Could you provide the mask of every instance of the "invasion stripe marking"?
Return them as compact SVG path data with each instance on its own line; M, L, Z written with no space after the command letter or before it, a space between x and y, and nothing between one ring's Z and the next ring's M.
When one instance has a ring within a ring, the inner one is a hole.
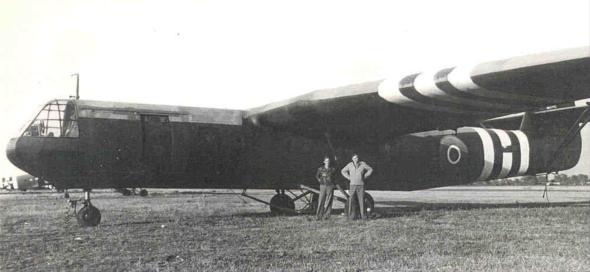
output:
M484 154L483 161L483 165L481 173L477 180L484 180L488 179L492 171L494 164L494 151L492 139L488 132L482 128L473 127L472 129L477 133L480 138L482 142L483 156Z
M401 86L401 82L399 80L391 79L386 79L378 86L378 92L379 96L390 102L394 103L405 104L417 104L417 103L404 96L398 91Z
M488 107L492 106L503 109L508 110L512 112L522 109L523 103L517 101L486 97L480 96L467 92L461 91L451 84L448 80L448 74L455 68L446 68L436 73L434 77L435 83L438 87L441 90L450 96L461 98L466 100L473 101L472 103L476 105L480 105Z
M491 129L498 135L500 142L501 146L502 158L502 166L501 171L497 177L498 178L504 178L508 176L508 175L511 171L513 163L513 156L512 152L506 152L504 149L510 146L511 146L511 140L507 132L503 130L495 129Z
M397 104L433 111L443 111L455 113L473 114L473 112L465 111L456 109L456 107L440 107L428 101L428 98L423 96L414 89L413 83L415 79L419 74L414 74L405 77L400 80L399 83L394 85L394 82L389 82L386 79L379 87L379 95L390 102Z
M433 108L439 108L444 109L455 112L457 107L461 105L436 100L424 95L416 89L415 84L416 80L420 79L422 74L415 74L410 76L403 78L400 83L400 92L405 96L417 102ZM481 112L481 108L476 108L462 105L462 112Z
M503 154L501 146L501 142L498 135L494 131L490 130L486 130L489 134L492 140L494 153L493 167L490 175L487 179L494 179L498 177L502 169Z
M520 151L520 143L517 137L514 133L513 131L507 131L508 136L509 136L512 143L512 147L513 163L511 167L511 171L509 172L508 176L516 176L520 167L521 156Z
M419 103L403 95L400 91L400 89L405 86L403 85L404 81L393 79L386 79L380 84L378 88L378 92L379 96L389 102L400 105L419 109L423 110L434 111L432 110L448 111L448 110ZM458 113L460 111L452 111L450 112Z
M471 93L480 96L498 98L508 101L511 100L517 100L523 104L541 105L555 102L554 100L538 97L534 97L503 92L495 91L491 91L481 87L474 82L471 76L471 72L474 68L474 66L460 66L453 69L447 76L449 82L456 88L461 91ZM541 102L546 102L544 103L538 104Z
M488 110L500 111L497 104L485 104L474 105L474 101L451 96L438 87L435 82L435 73L427 72L418 75L414 80L413 83L414 90L422 96L424 102L431 103L444 107L461 108L466 110L480 112ZM483 110L482 106L488 107Z
M525 175L527 172L529 167L530 151L530 147L529 143L528 138L525 133L521 132L523 131L514 130L513 132L516 136L517 137L520 144L520 147L521 161L519 169L517 173L517 175Z

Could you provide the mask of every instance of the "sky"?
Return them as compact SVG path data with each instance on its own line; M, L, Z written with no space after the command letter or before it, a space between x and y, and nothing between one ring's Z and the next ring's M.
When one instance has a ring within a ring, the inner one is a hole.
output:
M80 73L80 94L83 99L226 108L245 109L288 98L320 88L333 87L477 61L486 61L566 48L590 45L590 1L515 1L511 0L479 1L305 1L259 1L149 1L129 0L65 1L21 0L0 2L0 125L0 149L50 99L67 98L75 93L74 73ZM590 174L590 140L585 145L582 163L571 172ZM0 177L19 173L4 156L0 156ZM584 130L584 139L590 138L590 130Z

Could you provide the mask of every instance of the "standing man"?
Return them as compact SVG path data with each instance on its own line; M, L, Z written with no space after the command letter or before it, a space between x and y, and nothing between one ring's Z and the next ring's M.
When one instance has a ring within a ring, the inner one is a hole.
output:
M318 220L324 219L328 219L330 216L332 208L334 185L335 187L334 178L335 168L330 166L330 158L327 156L325 156L323 162L324 165L319 168L316 173L316 178L320 185L320 191L317 209L316 215Z
M353 199L356 193L359 204L360 210L360 214L362 219L367 219L365 215L364 204L364 180L368 178L372 174L373 170L369 165L362 161L359 161L359 157L357 154L353 154L352 158L352 162L348 163L341 171L341 173L344 177L350 181L350 187L348 203L348 216L350 217L353 213Z

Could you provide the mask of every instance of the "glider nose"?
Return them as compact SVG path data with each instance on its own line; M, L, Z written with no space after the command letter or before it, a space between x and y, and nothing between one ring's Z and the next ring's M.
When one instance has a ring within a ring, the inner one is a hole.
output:
M19 138L11 138L7 145L6 151L6 155L8 159L13 165L26 172L30 174L37 173L35 170L39 169L40 164L38 158L38 148L30 143L27 138Z
M12 164L16 166L20 165L20 163L16 154L16 146L18 139L19 138L11 138L8 143L7 146L6 151L6 155L8 159Z

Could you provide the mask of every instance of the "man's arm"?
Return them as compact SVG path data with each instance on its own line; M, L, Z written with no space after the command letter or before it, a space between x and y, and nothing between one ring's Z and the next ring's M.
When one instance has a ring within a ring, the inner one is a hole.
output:
M342 176L346 178L348 180L350 180L349 170L348 169L348 165L346 165L341 171Z
M373 168L369 166L369 165L365 163L365 167L366 171L364 175L364 178L368 178L372 173L373 172Z
M317 181L321 183L320 176L321 172L319 167L316 172L316 173L315 177Z

